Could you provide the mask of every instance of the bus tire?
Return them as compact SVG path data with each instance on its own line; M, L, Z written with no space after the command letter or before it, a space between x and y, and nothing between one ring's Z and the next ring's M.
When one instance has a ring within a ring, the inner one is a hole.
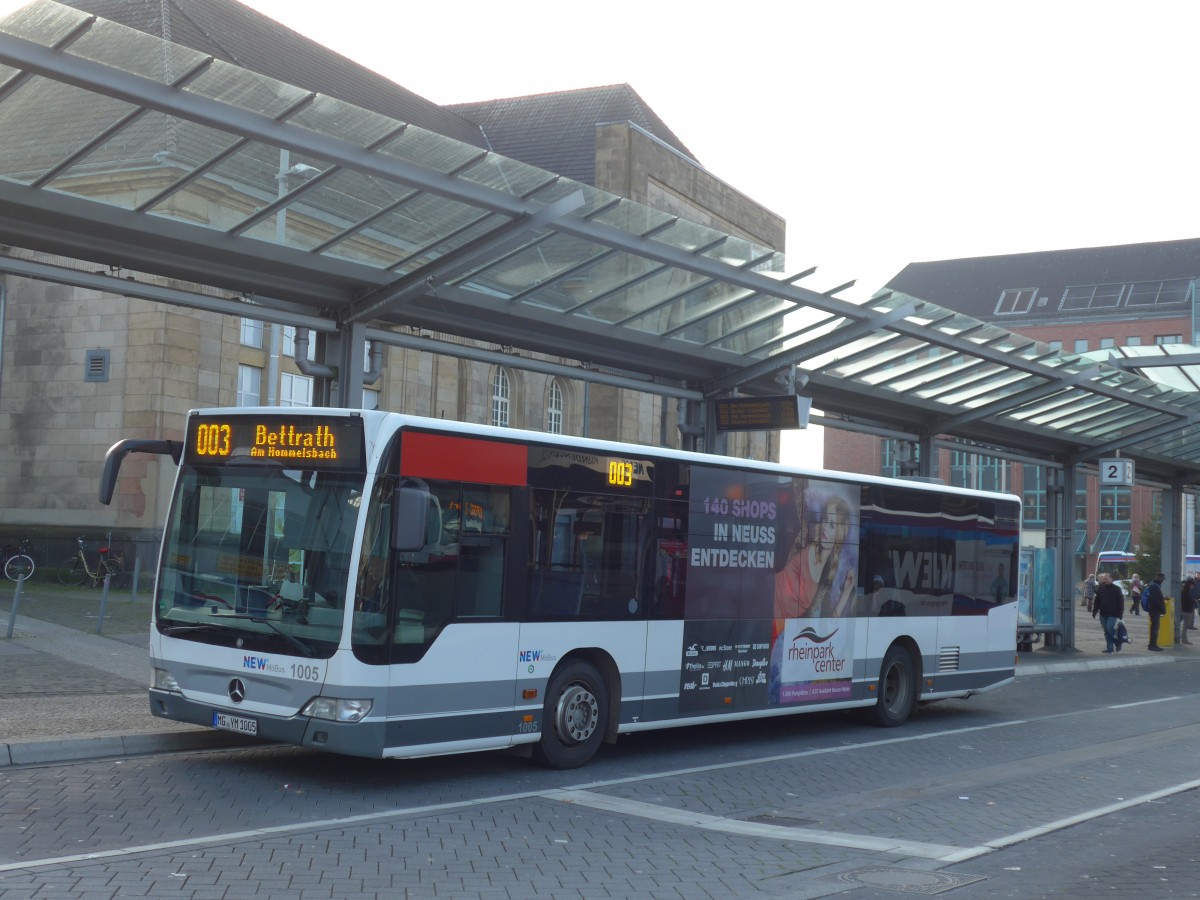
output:
M877 690L878 696L875 704L866 710L868 722L879 727L894 727L904 724L910 716L917 700L917 688L916 669L911 653L902 645L894 645L886 652L881 668Z
M548 768L567 769L582 766L593 758L605 736L608 716L608 687L594 666L580 659L568 663L555 673L548 684L542 717L541 738L533 748L533 756L536 762Z

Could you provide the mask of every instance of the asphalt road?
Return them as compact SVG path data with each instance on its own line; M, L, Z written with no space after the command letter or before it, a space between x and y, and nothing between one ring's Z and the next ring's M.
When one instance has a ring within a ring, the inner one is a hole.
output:
M904 728L878 731L843 713L631 735L579 771L548 772L511 753L402 761L356 760L275 747L129 757L0 770L0 900L13 898L462 897L864 898L914 893L964 897L1171 897L1200 895L1200 853L1195 852L1199 780L1194 762L1200 749L1199 664L1187 662L1040 675L991 693L927 706Z

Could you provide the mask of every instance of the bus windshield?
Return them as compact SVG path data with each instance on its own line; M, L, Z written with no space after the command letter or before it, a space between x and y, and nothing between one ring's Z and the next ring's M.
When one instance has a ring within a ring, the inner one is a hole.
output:
M357 474L228 466L185 468L180 475L156 596L156 626L164 634L217 644L327 658L335 651L342 627L354 527L361 500L364 476Z

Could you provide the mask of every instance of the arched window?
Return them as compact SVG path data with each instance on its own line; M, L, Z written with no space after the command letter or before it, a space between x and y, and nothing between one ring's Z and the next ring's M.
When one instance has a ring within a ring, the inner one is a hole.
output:
M553 434L563 434L563 392L557 380L551 379L547 395L546 418L546 431Z
M493 376L492 385L492 396L491 425L506 427L510 424L510 389L508 375L502 368L498 368Z

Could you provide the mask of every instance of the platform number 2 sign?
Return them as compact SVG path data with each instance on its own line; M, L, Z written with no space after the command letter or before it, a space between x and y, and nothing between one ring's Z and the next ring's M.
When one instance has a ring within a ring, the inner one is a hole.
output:
M1100 484L1105 485L1123 485L1132 486L1134 481L1134 464L1132 460L1120 458L1104 459L1099 460L1100 476Z

